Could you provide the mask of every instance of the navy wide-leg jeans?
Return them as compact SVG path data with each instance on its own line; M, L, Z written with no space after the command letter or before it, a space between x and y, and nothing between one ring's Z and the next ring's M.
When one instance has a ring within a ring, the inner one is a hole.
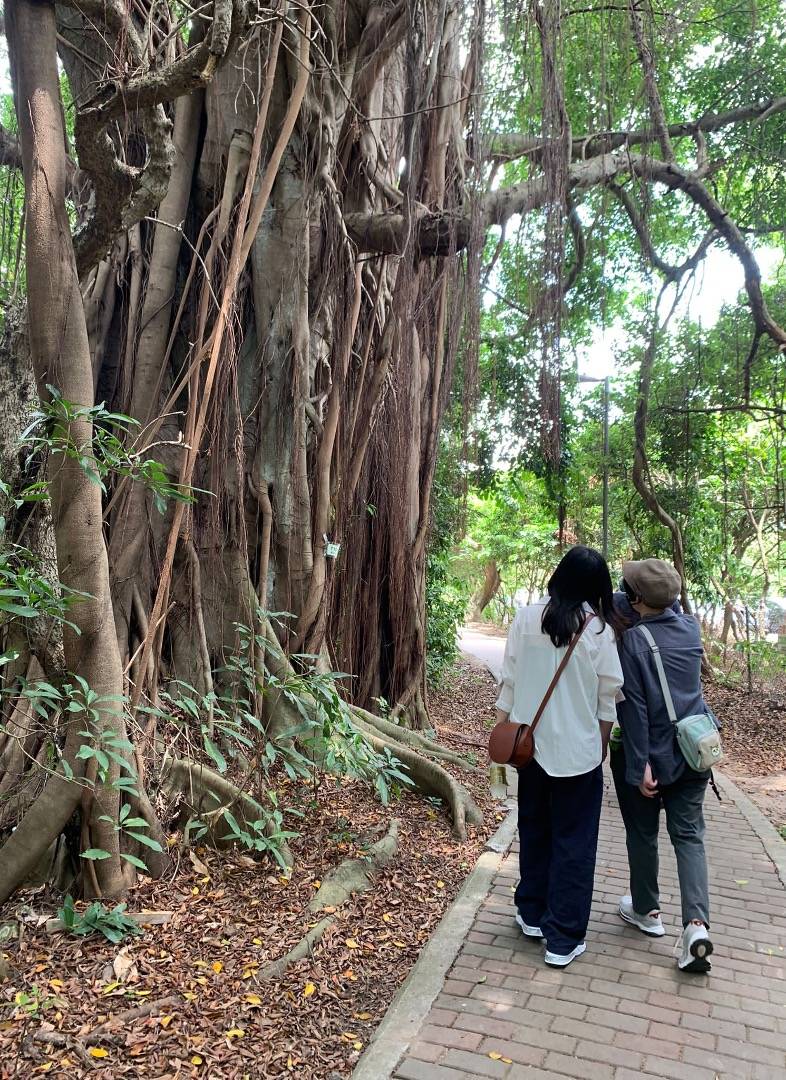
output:
M520 881L515 893L515 904L524 922L541 928L549 952L566 955L585 939L591 908L603 787L601 765L587 774L567 777L551 777L535 761L519 771L518 792L518 821L520 844Z

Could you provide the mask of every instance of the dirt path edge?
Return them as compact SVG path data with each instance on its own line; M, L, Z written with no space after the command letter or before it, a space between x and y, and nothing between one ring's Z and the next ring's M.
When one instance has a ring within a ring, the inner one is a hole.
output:
M768 856L771 860L782 883L786 888L786 843L773 824L740 787L725 774L719 770L715 775L716 781L724 797L735 803L753 831L760 840Z

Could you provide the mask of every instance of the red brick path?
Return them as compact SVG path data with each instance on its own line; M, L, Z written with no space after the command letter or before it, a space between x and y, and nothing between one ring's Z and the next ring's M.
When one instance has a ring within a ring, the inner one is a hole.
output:
M618 899L628 888L622 823L607 779L592 919L587 939L587 953L562 972L544 967L541 946L524 939L513 924L512 894L517 878L517 854L509 854L489 893L429 1015L393 1075L400 1080L465 1080L482 1076L507 1080L632 1080L641 1076L693 1080L786 1080L786 892L762 844L738 809L726 798L722 804L707 793L708 843L715 952L711 976L688 976L677 972L672 954L679 918L676 866L663 826L661 882L666 938L653 941L622 922L616 912Z

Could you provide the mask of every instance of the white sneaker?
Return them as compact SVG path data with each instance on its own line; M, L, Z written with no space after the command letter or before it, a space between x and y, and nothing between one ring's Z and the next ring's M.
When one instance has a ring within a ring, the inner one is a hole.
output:
M583 942L578 945L568 954L560 954L551 952L546 950L544 959L546 964L550 966L563 968L567 966L575 959L586 951L586 944Z
M660 914L654 914L640 915L634 911L631 896L624 896L620 899L618 910L622 919L640 929L643 933L655 937L665 936L665 929L662 923Z
M711 970L711 964L708 958L713 953L713 946L708 934L708 930L703 924L689 923L685 928L675 947L678 969L691 973L706 974Z
M542 939L543 935L540 927L532 926L525 923L521 915L517 912L515 916L515 920L525 936L531 938L538 939Z

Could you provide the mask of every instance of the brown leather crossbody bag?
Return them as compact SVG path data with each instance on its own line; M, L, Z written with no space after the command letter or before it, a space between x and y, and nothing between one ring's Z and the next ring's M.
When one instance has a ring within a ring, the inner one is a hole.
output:
M574 634L562 659L530 724L526 725L513 722L509 719L497 723L490 733L488 751L491 762L522 768L529 764L535 755L534 732L563 673L575 648L594 615L587 615L580 629Z

